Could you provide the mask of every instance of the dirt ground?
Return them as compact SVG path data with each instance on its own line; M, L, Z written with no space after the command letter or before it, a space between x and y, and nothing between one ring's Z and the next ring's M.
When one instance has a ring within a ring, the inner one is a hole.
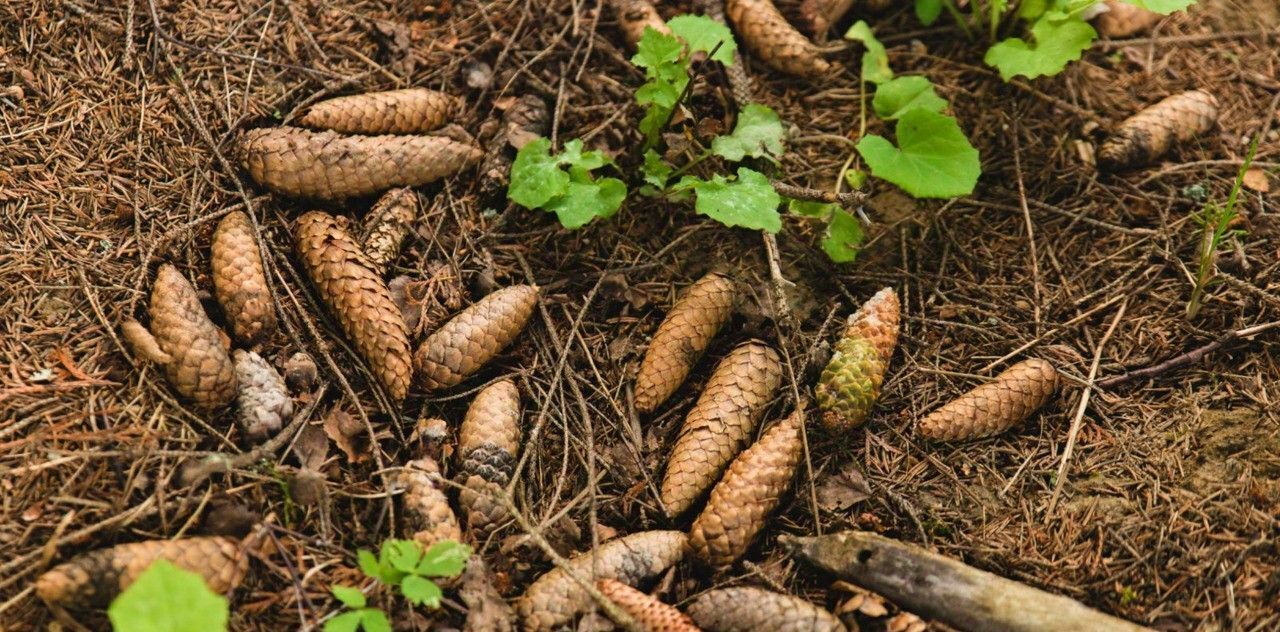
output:
M861 527L934 548L983 568L1160 629L1269 630L1280 628L1280 381L1275 330L1227 347L1188 367L1084 395L1084 384L1193 350L1230 331L1280 320L1280 221L1273 196L1249 190L1242 204L1244 235L1226 250L1200 316L1185 319L1199 231L1197 194L1223 200L1252 136L1263 134L1257 160L1280 187L1280 12L1274 0L1211 0L1127 43L1101 43L1059 77L1004 85L955 29L922 29L906 9L871 18L897 69L929 75L983 156L983 177L973 196L946 202L913 202L881 183L866 210L874 222L870 244L855 264L833 266L818 248L815 228L790 218L778 239L798 331L775 319L767 259L759 234L724 228L685 207L632 198L615 219L568 233L542 212L479 208L468 174L423 190L427 210L395 272L429 280L429 325L497 286L535 281L543 290L543 308L517 344L480 375L438 398L414 393L398 412L382 405L296 264L287 227L306 208L256 190L231 161L237 132L286 120L298 109L325 96L416 85L466 96L465 128L482 136L514 95L533 92L555 105L555 138L582 137L632 167L640 111L631 98L643 75L629 64L611 13L592 2L358 0L351 2L0 0L0 89L0 156L0 551L0 629L41 629L53 620L31 591L38 574L75 554L124 542L240 529L257 518L270 525L271 542L233 602L233 629L298 629L337 611L327 586L358 581L353 552L394 534L381 475L426 448L419 420L440 417L456 427L474 390L499 376L514 376L525 396L525 429L541 424L517 502L562 553L580 552L611 533L667 527L653 495L670 444L715 359L749 336L771 341L803 379L809 350L832 338L835 324L881 286L894 286L904 299L903 336L877 410L866 427L841 438L809 431L810 456L792 494L744 564L722 578L683 565L662 587L677 605L715 583L782 586L832 608L846 595L774 546L776 536ZM291 452L186 486L182 466L215 453L248 449L229 418L204 418L181 406L155 368L124 352L116 325L126 316L142 316L155 267L168 260L207 291L210 234L222 213L248 206L262 226L283 323L263 355L278 364L298 349L320 358L323 389L301 403L338 438L328 449L326 494L300 499L288 489L299 462ZM637 419L629 406L631 376L647 341L680 288L712 267L727 267L753 292L690 380L655 418ZM829 189L856 140L859 86L853 72L817 84L783 78L748 59L757 99L777 109L791 130L779 177L796 184ZM953 446L916 439L913 420L1026 356L1048 358L1066 375L1066 386L1042 414L1002 437ZM1148 168L1101 176L1079 160L1075 141L1095 142L1113 124L1159 98L1196 87L1222 102L1221 127ZM511 525L480 546L512 598L551 564ZM380 442L334 430L340 412L369 422ZM392 614L407 629L426 629L434 620L400 604ZM449 599L434 623L460 625L460 604ZM1064 478L1057 473L1076 418L1080 429ZM830 58L856 68L858 50L836 44ZM670 1L660 9L668 18L690 8ZM358 216L370 200L335 210ZM779 399L768 418L784 415L790 404Z

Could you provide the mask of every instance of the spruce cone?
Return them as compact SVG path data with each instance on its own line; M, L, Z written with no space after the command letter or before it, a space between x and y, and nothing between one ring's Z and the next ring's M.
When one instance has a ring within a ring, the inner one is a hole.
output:
M315 132L297 128L282 127L250 130L241 139L240 160L255 181L273 192L296 197L337 200L370 195L395 187L423 185L455 174L477 163L484 155L479 148L440 136L344 136L331 131Z
M800 598L753 587L739 587L707 591L699 596L686 610L698 626L709 632L757 632L767 630L771 632L845 632L846 628L840 620L830 613Z
M1217 99L1209 93L1199 90L1193 90L1169 97L1143 110L1121 123L1115 133L1102 144L1097 153L1099 166L1108 170L1114 170L1151 163L1169 151L1175 142L1187 142L1209 131L1218 123L1219 109Z
M610 5L617 18L619 28L622 32L628 44L632 49L636 48L643 35L646 28L652 28L667 35L671 33L665 22L661 17L650 0L610 0Z
M397 477L398 485L404 489L403 504L406 514L405 523L410 532L405 536L418 542L425 550L441 540L461 541L461 530L447 498L436 479L440 476L439 466L431 458L423 458L409 462Z
M885 288L877 293L849 318L842 339L836 343L832 358L820 377L815 393L819 407L824 410L823 423L830 432L846 432L860 426L866 419L880 393L887 367L897 343L899 332L900 307L898 297L892 288Z
M731 279L718 273L713 272L704 276L688 288L672 308L654 336L643 359L636 379L635 406L640 413L651 413L677 390L716 334L728 320L732 312L736 296L735 284Z
M661 497L668 516L674 518L684 513L720 476L725 468L753 434L765 406L771 401L781 383L782 369L778 354L763 342L752 340L738 346L727 355L716 368L694 407L687 416L671 456L661 488Z
M384 275L389 265L398 257L404 239L409 233L418 214L418 198L411 188L398 188L389 191L381 197L365 218L360 231L360 241L373 271L380 277Z
M1020 423L1046 403L1057 389L1058 373L1050 363L1039 359L1029 359L1009 367L992 381L976 388L940 408L918 422L919 435L932 440L949 441L986 437L1001 433Z
M528 285L518 285L498 290L459 313L424 341L415 352L414 361L427 391L441 390L456 385L479 369L509 345L523 329L533 312L538 296L538 288Z
M1129 37L1152 28L1164 17L1154 11L1116 0L1105 0L1107 11L1098 15L1094 20L1094 24L1099 34L1111 39Z
M726 0L725 6L727 15L741 36L747 48L770 67L781 72L802 77L815 78L825 74L830 70L830 64L822 58L817 47L789 23L770 0Z
M709 501L690 529L690 549L703 561L717 570L726 569L745 554L753 539L764 527L769 514L777 507L793 478L802 455L802 432L804 412L798 409L789 416L771 428L753 445L737 457L712 492Z
M312 105L304 115L297 120L298 124L305 127L355 134L406 134L425 133L440 127L451 120L462 109L460 100L450 95L423 88L404 89L332 98Z
M232 327L235 338L250 346L264 342L274 333L277 323L274 305L268 288L264 266L255 237L252 223L245 213L238 211L229 214L220 221L214 234L211 249L212 272L215 294Z
M69 609L104 608L157 560L165 560L184 570L199 574L213 592L221 594L234 590L244 578L248 567L248 557L241 551L239 541L224 537L195 537L185 539L147 541L120 545L87 553L49 570L36 580L36 593L47 605Z
M597 550L578 555L568 561L568 569L587 582L602 579L612 579L632 585L654 577L682 559L687 538L684 533L676 531L648 531L636 533L609 541L599 546ZM571 624L578 615L593 609L594 603L588 594L562 569L557 566L538 578L527 590L518 603L517 608L526 632L550 631Z
M268 438L278 432L293 414L293 402L289 395L285 382L275 368L255 352L236 349L232 353L239 389L237 396L237 420L250 439L258 441Z
M371 269L362 250L333 217L321 212L310 212L298 219L295 229L297 252L311 280L349 338L393 400L402 401L407 393L412 373L409 344L405 324L384 283Z
M210 411L228 407L236 397L237 387L234 366L225 348L220 330L209 320L192 285L169 263L160 267L150 299L151 333L158 349L171 360L164 366L168 380L177 392L201 409Z
M691 619L674 607L663 602L658 599L619 581L611 579L601 579L596 584L599 591L607 598L629 615L647 632L700 632Z
M824 41L827 32L835 25L856 5L861 12L872 13L883 12L892 6L894 0L804 0L800 7L800 12L803 17L804 29Z
M468 528L475 532L476 540L483 540L508 516L505 508L490 496L494 493L500 493L510 480L516 462L521 436L519 391L512 381L502 380L485 388L478 394L466 413L459 432L459 445L460 471L458 480L464 487L459 494L459 500Z

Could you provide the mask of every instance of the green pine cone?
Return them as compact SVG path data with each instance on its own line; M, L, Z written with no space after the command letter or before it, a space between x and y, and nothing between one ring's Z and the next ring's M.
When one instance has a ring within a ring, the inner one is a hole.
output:
M831 432L846 431L854 429L865 421L880 393L887 365L872 341L862 337L844 337L836 343L832 359L822 373L815 391L817 403L824 412L823 424Z

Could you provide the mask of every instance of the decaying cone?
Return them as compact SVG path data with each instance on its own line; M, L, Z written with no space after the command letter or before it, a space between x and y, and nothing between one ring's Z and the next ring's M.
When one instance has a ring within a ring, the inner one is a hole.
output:
M815 394L818 405L824 411L823 424L832 433L846 432L859 426L865 421L879 395L890 359L897 344L899 333L900 305L896 292L890 287L878 292L848 319L842 338L836 343L831 360L823 371L815 388Z
M731 317L736 295L735 284L728 276L713 272L704 276L688 288L672 308L655 334L642 361L636 380L635 393L635 408L642 413L652 412L676 391L717 333Z
M461 108L460 100L451 95L424 88L404 89L338 97L314 104L297 121L300 126L354 134L406 134L425 133L440 127L453 119Z
M271 436L278 432L293 414L293 403L284 380L274 367L255 352L236 349L232 353L239 390L237 396L237 420L250 439L257 441Z
M418 214L418 197L411 188L397 188L389 191L380 198L365 218L360 230L360 240L372 270L379 276L385 275L387 268L398 256L404 239L409 233Z
M1117 0L1105 0L1106 11L1098 15L1093 22L1099 33L1103 36L1109 38L1122 38L1129 37L1152 28L1161 20L1163 16L1153 11Z
M237 339L250 346L266 341L275 332L277 320L252 222L246 213L237 211L228 214L219 223L213 237L211 249L212 273L215 295L232 327L233 333Z
M856 6L860 13L879 13L885 11L893 5L893 0L803 0L799 10L803 18L804 26L809 33L824 40L826 34L835 24L839 23L848 12Z
M254 180L271 191L291 196L329 200L340 200L374 194L395 187L423 185L457 173L477 163L484 155L479 148L441 136L346 136L330 131L315 132L298 128L280 127L250 130L243 135L240 146L240 160Z
M567 568L586 581L614 579L630 586L654 577L681 559L687 539L684 533L676 531L647 531L633 534L606 542L593 551L576 556L567 562ZM539 577L525 592L516 606L526 632L551 631L570 624L580 614L592 609L595 603L564 569L556 567Z
M1102 144L1097 153L1098 164L1103 169L1114 170L1151 163L1170 150L1175 141L1186 142L1209 131L1217 124L1219 112L1217 98L1199 89L1171 96L1143 110L1121 123L1116 132Z
M600 579L595 586L606 597L634 619L639 626L647 632L700 632L697 627L690 618L674 607L648 594L619 581L611 579Z
M794 476L802 455L802 432L804 412L798 409L789 416L771 428L754 444L736 458L712 492L707 504L690 529L690 550L704 562L715 569L726 569L745 554L752 541L764 527L768 517L781 501Z
M298 219L295 227L296 249L309 277L360 355L365 359L374 375L395 401L403 400L408 390L412 372L410 347L403 319L382 279L372 271L361 248L332 216L319 212L309 212Z
M464 486L459 493L459 502L468 528L474 532L477 540L483 540L508 517L506 510L492 495L501 492L509 482L515 466L521 438L519 390L511 380L501 380L481 390L468 409L459 431L459 443L460 473L457 481Z
M1058 373L1050 363L1039 359L1029 359L1011 366L990 382L976 388L938 409L919 421L917 433L928 439L940 441L964 440L990 436L1004 432L1023 421L1048 401L1058 387Z
M493 574L489 571L480 555L473 555L468 561L460 579L461 585L458 591L458 595L467 607L466 619L463 628L463 632L514 632L516 628L516 613L494 586L495 580Z
M845 632L846 628L838 618L825 610L797 597L752 587L738 587L707 591L698 597L685 609L697 625L708 632L754 632L766 630L773 632Z
M504 112L502 127L489 144L487 154L480 171L479 197L487 206L494 207L500 205L504 200L515 152L534 139L546 135L550 117L545 101L539 96L532 94L523 94Z
M151 328L149 332L135 321L126 321L124 328L126 339L138 355L161 364L170 383L179 394L200 409L212 411L229 406L236 396L237 386L234 365L224 345L222 333L207 317L194 288L170 263L160 266L150 299Z
M416 541L426 549L442 540L461 541L461 530L447 498L438 480L440 473L438 464L428 457L408 462L397 477L397 483L404 490L403 501L406 517L405 521L408 531L405 536Z
M248 559L237 540L225 537L194 537L185 539L147 541L120 545L87 553L49 570L36 580L36 593L48 606L69 609L89 609L105 607L157 560L165 560L184 570L199 574L214 593L224 594L234 590L243 580L248 568Z
M636 48L644 33L646 28L651 28L668 35L672 32L661 17L650 0L610 0L609 3L618 21L619 28L623 33L624 37L631 48Z
M528 285L516 285L496 291L456 315L424 341L415 352L414 361L422 382L429 391L439 390L456 385L475 372L510 344L526 325L537 302L538 292L536 287Z
M771 0L726 0L726 13L750 51L773 69L796 76L812 78L826 74L830 69L830 64L821 57L818 48L808 39L794 28L777 9Z
M674 518L684 513L720 476L729 463L749 439L756 428L764 408L774 396L781 383L782 369L778 354L766 344L756 339L737 346L717 366L697 402L686 418L672 452L661 487L661 497L668 516Z

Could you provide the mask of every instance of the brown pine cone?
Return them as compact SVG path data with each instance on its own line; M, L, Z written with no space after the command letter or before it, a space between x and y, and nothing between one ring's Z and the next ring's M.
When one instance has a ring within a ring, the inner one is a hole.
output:
M726 13L740 35L747 48L770 67L781 72L802 77L815 78L826 74L830 69L830 64L822 58L817 47L789 23L770 0L725 0Z
M950 441L979 438L999 434L1022 422L1051 398L1058 386L1058 375L1051 363L1038 359L1029 359L1009 367L992 381L976 388L936 410L918 422L918 433L929 440Z
M584 580L614 579L626 584L633 585L653 577L681 560L687 539L684 533L676 531L645 531L615 539L600 545L597 550L578 555L567 561L567 569ZM526 632L550 631L571 624L577 616L592 609L595 603L564 569L556 567L538 578L525 592L516 606Z
M846 628L840 620L825 610L797 597L752 587L737 587L707 591L699 596L687 607L687 611L696 624L708 632L757 632L767 630L771 632L845 632Z
M237 398L237 421L252 441L261 441L277 433L293 415L293 401L289 395L285 382L275 368L255 352L236 349L232 353L239 387Z
M642 361L636 380L635 393L635 406L638 412L649 413L666 401L679 387L717 333L731 317L736 297L735 283L726 276L712 271L686 289L657 330Z
M404 489L403 502L407 532L404 536L418 542L425 550L441 540L461 541L461 530L455 515L449 505L448 499L437 480L441 473L435 461L428 457L409 462L397 477L397 484Z
M861 425L869 415L879 395L889 363L897 343L900 326L900 302L893 288L883 288L849 318L842 338L836 343L832 357L823 371L815 388L815 395L818 405L824 412L822 420L826 429L833 433L847 432Z
M453 175L479 162L484 154L479 148L440 136L344 136L331 131L314 132L300 128L281 127L250 130L243 135L240 145L240 160L254 180L271 191L295 197L338 200L375 194L394 187L419 186Z
M458 451L460 461L458 481L465 487L459 492L459 502L468 527L475 532L476 540L483 540L508 516L505 508L491 496L495 493L500 493L510 480L515 464L521 438L519 390L511 380L500 380L479 392L469 408L460 427Z
M1117 0L1105 0L1107 11L1098 15L1093 21L1098 33L1107 38L1125 38L1150 29L1160 22L1163 16L1153 11Z
M424 341L415 352L414 361L422 382L428 391L440 390L456 385L479 369L509 345L523 329L532 314L537 301L538 291L535 286L518 285L498 290L472 305L451 319Z
M877 13L885 11L893 5L893 0L804 0L800 8L804 30L824 41L826 33L835 25L856 5L861 13Z
M652 596L616 580L610 579L601 579L595 584L602 594L629 615L647 632L700 632L692 620L673 606L667 604Z
M772 400L781 383L782 369L778 354L762 341L752 340L738 346L727 355L716 368L696 404L687 416L671 455L661 489L661 495L668 517L674 518L684 513L720 476L725 468L750 438L766 405Z
M778 505L790 485L802 455L802 430L805 411L798 409L789 416L771 428L753 445L739 455L713 490L707 504L690 529L690 548L701 560L717 570L726 569L744 555L757 534L764 528L768 516Z
M372 270L379 276L385 275L387 268L399 255L404 238L409 234L418 215L418 198L411 188L397 188L389 191L381 197L369 212L362 224L359 238Z
M1175 142L1187 142L1211 130L1217 124L1219 113L1218 100L1212 95L1202 90L1193 90L1169 97L1143 110L1121 123L1113 135L1104 142L1097 152L1097 158L1100 168L1114 170L1151 163L1169 151Z
M297 121L300 126L354 134L412 134L429 132L451 121L461 110L461 101L454 96L423 88L403 89L337 97L314 104Z
M275 332L277 321L274 305L268 288L264 266L254 234L254 229L249 217L243 212L237 211L229 214L221 220L214 234L211 249L212 274L215 294L232 327L235 338L250 346L265 342Z
M670 30L650 0L610 0L610 5L618 21L618 25L630 47L634 49L642 38L646 28L652 28L664 34L671 34Z
M121 332L127 346L138 356L142 359L162 365L166 365L172 361L172 357L160 349L158 343L149 330L135 319L127 318L121 324Z
M309 212L298 219L295 228L297 252L311 280L349 338L393 400L402 401L407 393L412 373L410 348L404 321L385 284L370 268L362 250L332 216L319 212Z
M248 569L248 557L242 552L239 541L224 537L194 537L185 539L136 542L98 550L79 556L44 573L36 582L36 593L47 605L69 609L89 609L105 607L157 560L165 560L184 570L199 574L214 593L224 594L233 590L241 583Z
M169 381L176 391L200 409L212 411L229 406L236 396L237 388L234 366L225 348L220 330L207 318L194 287L171 264L165 264L160 267L150 300L151 333L158 348L171 359L164 367Z

